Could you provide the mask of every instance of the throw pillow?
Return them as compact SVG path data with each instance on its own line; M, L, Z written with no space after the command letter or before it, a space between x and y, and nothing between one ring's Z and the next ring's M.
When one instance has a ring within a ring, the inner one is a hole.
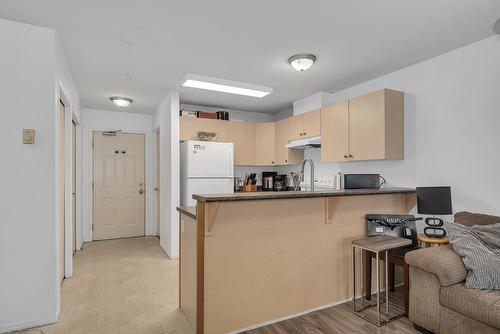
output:
M461 258L467 271L465 286L468 288L485 289L493 289L500 290L500 224L466 226L446 221L445 226L449 240L452 245L454 250Z

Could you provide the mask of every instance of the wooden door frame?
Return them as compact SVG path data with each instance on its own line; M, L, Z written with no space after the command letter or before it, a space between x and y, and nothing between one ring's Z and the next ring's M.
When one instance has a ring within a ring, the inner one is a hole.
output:
M91 198L90 203L90 223L91 233L90 235L93 242L94 238L94 229L92 228L94 224L94 200L95 200L93 183L94 185L94 136L96 132L117 131L121 134L139 134L144 136L144 194L143 198L144 202L144 215L143 219L144 225L144 236L148 235L148 230L147 217L149 198L149 185L147 181L148 170L149 164L147 160L148 154L148 134L143 131L129 131L113 130L107 129L103 130L93 129L90 136L91 148L91 156L90 175L91 181L90 194Z

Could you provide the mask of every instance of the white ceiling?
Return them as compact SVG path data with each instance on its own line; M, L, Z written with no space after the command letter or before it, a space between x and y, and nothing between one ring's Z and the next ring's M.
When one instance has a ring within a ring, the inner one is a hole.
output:
M209 105L242 110L272 113L291 107L291 102L319 91L335 91L370 79L492 35L491 26L500 15L500 0L425 0L413 1L391 0L327 0L323 1L257 0L248 1L226 0L203 1L179 0L1 0L0 5L0 17L56 29L60 36L84 107L109 110L114 108L109 100L111 95L126 95L135 99L128 111L152 113L168 90L178 90L184 103ZM204 91L179 86L185 72L273 87L274 93L261 99ZM296 72L287 64L287 58L295 53L311 52L318 57L317 63L307 72Z

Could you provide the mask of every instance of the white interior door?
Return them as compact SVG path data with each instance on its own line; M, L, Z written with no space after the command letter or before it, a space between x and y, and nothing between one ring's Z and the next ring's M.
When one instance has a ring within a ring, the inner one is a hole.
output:
M59 237L60 257L60 269L59 278L62 283L65 276L65 106L62 101L59 101L59 110L58 114L59 120L59 162L58 160L59 166L59 176L58 174L59 182L59 229L60 233Z
M117 133L113 135L107 135L102 132L94 132L94 166L93 239L97 240L141 236L145 234L144 206L145 202L144 149L145 140L143 134L135 134Z

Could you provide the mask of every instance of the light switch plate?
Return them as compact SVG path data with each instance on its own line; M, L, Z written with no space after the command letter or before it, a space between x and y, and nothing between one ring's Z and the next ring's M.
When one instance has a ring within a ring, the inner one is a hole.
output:
M33 129L23 129L23 144L34 144L35 142L35 130Z

